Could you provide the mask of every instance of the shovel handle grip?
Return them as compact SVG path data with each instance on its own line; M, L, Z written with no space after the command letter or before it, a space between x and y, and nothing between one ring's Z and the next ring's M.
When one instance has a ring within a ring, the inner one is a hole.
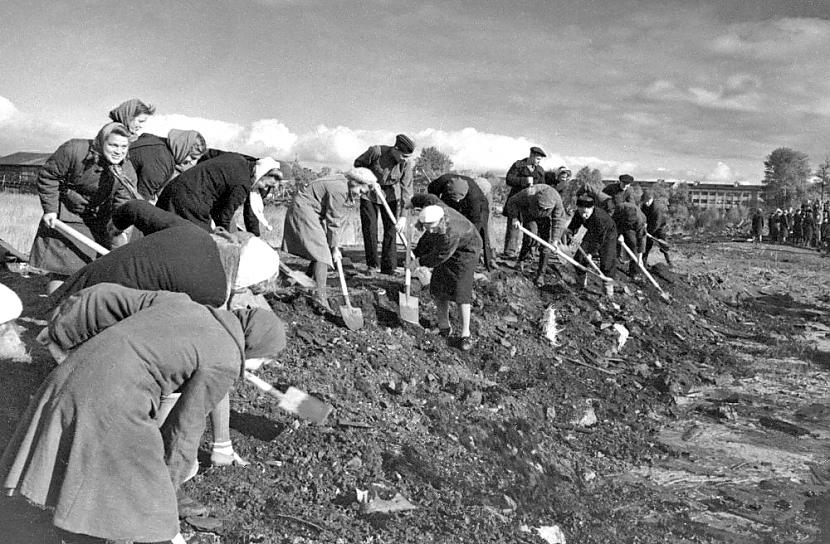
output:
M391 221L396 224L397 223L397 219L389 206L381 189L379 184L374 184L373 187L377 196ZM410 250L408 240L404 237L402 233L398 232L398 237L403 243L408 253Z
M70 237L92 249L101 255L105 255L109 253L109 250L108 250L96 242L70 226L58 219L55 219L53 225L54 228L65 235Z
M598 277L604 281L611 281L610 279L601 273L594 272L593 270L587 268L562 251L561 249L557 248L540 237L528 230L521 225L518 225L518 229L522 232L554 252L563 258L568 262L577 268L587 273L590 273Z

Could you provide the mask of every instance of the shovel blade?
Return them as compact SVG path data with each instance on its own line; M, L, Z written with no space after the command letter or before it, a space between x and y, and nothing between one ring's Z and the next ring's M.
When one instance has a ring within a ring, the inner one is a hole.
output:
M399 316L402 321L420 326L419 319L419 299L411 295L407 295L406 293L399 293Z
M358 330L362 328L364 324L362 309L353 307L349 305L340 306L340 313L346 327L350 330Z

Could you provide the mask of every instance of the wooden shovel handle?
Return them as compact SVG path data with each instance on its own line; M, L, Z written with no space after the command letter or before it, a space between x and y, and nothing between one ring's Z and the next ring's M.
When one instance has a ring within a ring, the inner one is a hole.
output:
M105 255L109 253L109 250L108 250L96 242L70 226L58 219L54 219L53 228L83 244L92 249L101 255Z
M547 242L543 239L525 228L521 224L517 226L519 230L530 237L559 255L572 265L585 272L590 273L598 277L604 281L610 281L612 280L601 273L595 272L579 263L560 249Z
M335 264L338 272L338 276L341 288L342 293L345 299L346 306L349 307L351 306L348 292L342 267L342 259L336 259Z
M397 224L397 219L389 206L381 189L379 184L374 184L373 187L377 196L386 212L393 224ZM404 244L404 245L408 253L410 250L408 240L404 237L402 233L398 232L398 236Z
M666 294L659 285L656 281L629 247L626 245L622 236L620 236L618 240L621 246L629 256L629 258L633 259L637 264L640 269L652 284L665 298Z

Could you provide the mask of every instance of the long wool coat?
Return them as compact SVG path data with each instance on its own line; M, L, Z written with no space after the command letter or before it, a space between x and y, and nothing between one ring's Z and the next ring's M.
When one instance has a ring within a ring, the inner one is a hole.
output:
M574 214L567 229L575 234L581 225L587 229L583 238L581 247L586 253L599 258L599 267L603 274L610 278L614 277L616 271L617 253L617 232L615 222L604 209L595 207L593 212L587 220L583 220L582 216L578 213Z
M137 177L137 190L144 199L151 200L156 199L160 193L176 172L175 168L176 164L173 155L168 146L166 139L147 133L143 133L130 146L129 159L135 169Z
M44 214L57 213L59 219L107 248L111 246L112 239L108 231L108 224L113 210L133 197L130 190L114 176L106 160L93 150L93 140L81 139L72 139L61 145L42 167L38 175L37 188ZM97 253L83 244L77 242L40 222L30 255L30 265L60 275L69 275L95 259ZM122 178L130 185L135 185L135 173L131 164L126 159L121 166Z
M472 290L475 268L480 256L483 244L475 226L457 211L441 204L445 214L446 229L444 233L425 233L419 240L414 252L421 265L434 268L430 285L430 292L435 299L453 301L459 304L471 303L472 297Z
M196 224L207 231L211 230L211 218L217 226L229 231L235 210L244 205L245 228L257 237L260 233L258 220L251 209L248 196L251 190L254 162L247 157L238 153L226 152L196 165L172 180L162 191L156 204L159 208L176 214Z
M102 283L113 283L136 289L161 290L188 294L195 302L216 307L222 306L228 294L228 280L217 244L210 234L181 218L157 208L145 201L134 200L121 207L114 215L113 222L121 229L134 224L146 236L117 249L87 265L68 278L53 297L56 304L68 296L90 286Z
M158 541L171 540L179 530L175 492L195 459L207 415L240 375L247 339L241 320L230 312L212 309L192 302L186 295L132 290L108 284L85 290L62 305L50 328L53 339L63 347L81 344L50 374L34 396L0 462L2 487L18 492L34 504L54 508L53 524L66 531L115 540ZM160 430L154 418L160 397L181 389L182 395Z
M283 236L283 246L285 250L294 255L332 266L331 249L339 246L340 232L345 212L345 206L348 196L348 188L345 176L337 174L312 181L297 191L285 216Z

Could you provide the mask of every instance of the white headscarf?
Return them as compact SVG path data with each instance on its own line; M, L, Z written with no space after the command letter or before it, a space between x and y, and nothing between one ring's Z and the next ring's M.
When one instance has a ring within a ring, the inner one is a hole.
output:
M254 169L254 183L267 174L272 170L277 169L278 171L281 167L280 163L271 157L263 157L256 161Z
M17 319L22 314L22 302L15 292L3 284L0 284L0 324Z
M239 289L253 285L268 279L278 273L280 261L278 253L266 243L257 237L252 237L246 241L240 251L239 266L233 288Z

